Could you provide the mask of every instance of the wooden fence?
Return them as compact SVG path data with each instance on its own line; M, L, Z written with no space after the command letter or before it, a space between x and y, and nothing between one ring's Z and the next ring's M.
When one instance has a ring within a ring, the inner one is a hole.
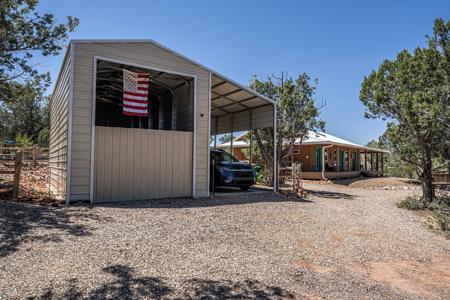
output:
M34 147L0 147L0 163L7 164L15 160L16 155L18 152L22 152L22 164L32 164L34 168L39 164L48 164L49 152L49 148L41 148L36 146Z
M0 147L0 175L13 175L13 184L12 186L13 198L15 201L18 197L20 184L20 176L23 164L31 164L35 168L41 163L48 164L48 148L28 147L30 148L8 147Z
M292 165L291 166L281 167L279 169L279 177L280 183L285 184L291 185L293 193L301 197L305 197L306 195L303 185L302 167L301 163L292 163Z

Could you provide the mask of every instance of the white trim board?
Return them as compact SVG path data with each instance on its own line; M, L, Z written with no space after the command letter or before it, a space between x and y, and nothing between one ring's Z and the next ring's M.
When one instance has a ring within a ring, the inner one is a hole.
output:
M210 146L211 126L211 100L212 80L212 74L213 73L209 72L209 79L208 106L208 128L207 133L208 131L207 142L207 192L207 196L210 196L210 172L211 174L210 166L211 168L210 161Z
M73 105L74 73L74 61L75 57L74 52L74 45L70 45L70 66L69 64L70 71L69 88L68 109L67 113L68 123L68 129L67 148L66 171L66 184L65 199L66 205L70 205L71 195L71 177L72 171L72 149L73 115Z

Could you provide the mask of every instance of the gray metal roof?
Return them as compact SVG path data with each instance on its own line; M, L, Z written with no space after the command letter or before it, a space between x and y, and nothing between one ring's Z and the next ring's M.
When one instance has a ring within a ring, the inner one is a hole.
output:
M269 102L258 94L257 93L242 87L217 74L212 74L211 105L211 111L212 117L217 117L228 114L260 107L273 104L273 102Z
M261 107L267 105L271 105L275 104L275 101L265 96L260 94L246 86L243 85L218 72L207 67L151 39L91 39L85 39L83 40L72 40L71 43L151 43L188 61L210 72L211 74L211 116L215 117L252 109Z

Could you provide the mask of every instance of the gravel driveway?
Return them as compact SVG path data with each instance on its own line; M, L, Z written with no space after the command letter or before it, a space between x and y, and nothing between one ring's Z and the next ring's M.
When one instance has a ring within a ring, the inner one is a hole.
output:
M338 298L403 299L450 299L450 241L427 230L412 212L398 209L394 203L408 192L367 190L335 185L308 185L309 199L302 201L289 199L263 192L256 192L242 195L226 194L212 200L198 200L184 199L136 202L122 205L80 206L57 208L14 203L0 203L0 299L55 299L66 298L113 299L117 298L140 299L304 299Z

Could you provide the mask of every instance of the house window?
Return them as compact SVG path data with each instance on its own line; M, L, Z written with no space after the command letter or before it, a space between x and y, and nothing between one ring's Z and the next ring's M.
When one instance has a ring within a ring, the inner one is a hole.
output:
M300 149L294 149L293 152L294 155L299 155L300 153Z

